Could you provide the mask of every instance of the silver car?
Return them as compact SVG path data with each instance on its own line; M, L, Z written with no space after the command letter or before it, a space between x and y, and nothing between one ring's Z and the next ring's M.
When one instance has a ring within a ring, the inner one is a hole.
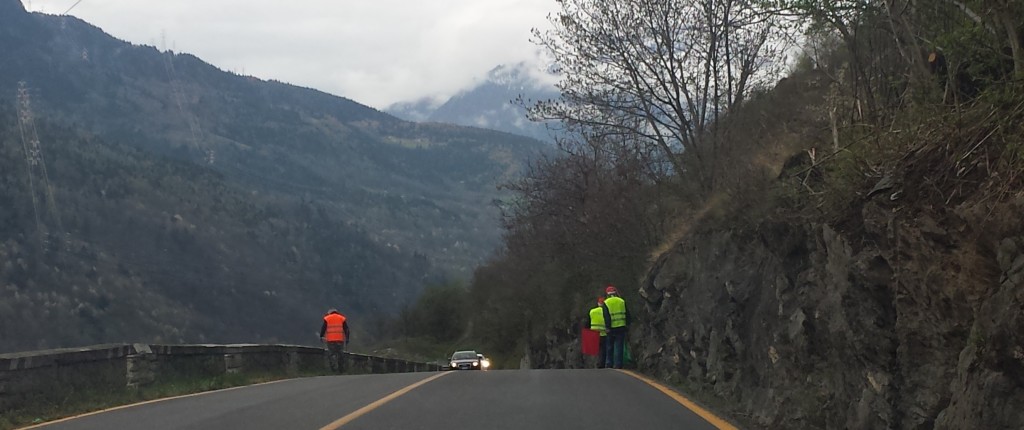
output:
M481 360L477 353L473 350L465 350L463 351L456 351L452 356L449 363L451 370L481 370Z

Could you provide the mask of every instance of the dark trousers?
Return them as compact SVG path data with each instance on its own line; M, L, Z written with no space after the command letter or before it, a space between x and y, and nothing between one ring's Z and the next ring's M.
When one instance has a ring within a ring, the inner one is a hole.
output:
M604 368L606 363L607 351L607 336L599 336L599 345L597 357L597 368Z
M626 332L626 327L621 327L619 328L614 328L609 330L606 342L607 344L607 349L605 363L606 367L623 368L623 363L624 347Z
M345 342L327 342L327 357L331 370L339 373L344 372L344 352Z

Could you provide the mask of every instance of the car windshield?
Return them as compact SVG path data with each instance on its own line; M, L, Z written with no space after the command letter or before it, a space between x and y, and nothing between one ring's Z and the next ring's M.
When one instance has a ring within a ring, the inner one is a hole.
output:
M473 359L477 358L477 356L475 352L469 351L461 351L455 353L452 358L453 360L464 359Z

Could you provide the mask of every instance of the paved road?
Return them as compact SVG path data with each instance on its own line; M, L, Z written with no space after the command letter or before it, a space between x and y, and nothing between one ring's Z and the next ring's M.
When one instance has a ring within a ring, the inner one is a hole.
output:
M608 369L595 370L542 370L355 375L303 378L142 404L41 426L45 430L130 429L162 430L167 429L324 429L363 430L412 429L435 430L471 429L515 430L534 429L588 429L603 428L697 430L716 428L668 395L628 374ZM410 390L403 390L418 382L423 383Z

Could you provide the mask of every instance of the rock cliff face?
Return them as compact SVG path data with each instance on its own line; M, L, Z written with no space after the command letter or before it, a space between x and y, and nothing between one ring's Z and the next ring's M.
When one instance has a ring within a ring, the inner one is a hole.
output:
M810 223L767 223L743 230L699 229L660 258L640 286L641 302L633 305L641 314L630 335L640 369L682 386L724 408L722 412L756 428L905 429L1021 428L1024 421L1024 228L1019 220L1024 200L992 207L954 210L912 209L883 195L863 203L859 215L838 225Z

